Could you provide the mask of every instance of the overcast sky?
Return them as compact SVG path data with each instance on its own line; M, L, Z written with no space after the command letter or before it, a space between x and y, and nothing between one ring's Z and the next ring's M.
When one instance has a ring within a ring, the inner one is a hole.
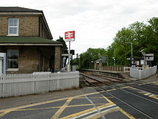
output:
M158 16L158 0L5 0L0 2L0 6L16 6L34 9L43 10L44 13L51 31L55 41L60 36L64 37L64 32L74 30L76 31L76 37L75 41L71 43L71 49L75 49L75 53L80 53L84 52L89 48L102 48L106 49L113 41L113 39L118 31L119 30L124 27L128 27L131 24L137 21L142 22L147 22L150 18Z

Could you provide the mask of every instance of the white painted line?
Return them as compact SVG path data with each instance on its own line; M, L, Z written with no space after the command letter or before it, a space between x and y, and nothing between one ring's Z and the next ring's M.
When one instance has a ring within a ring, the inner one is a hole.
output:
M103 116L105 115L102 115L102 113L100 111L93 102L94 101L90 100L85 94L86 99L92 104L93 104L94 108L97 110L98 114L100 114L102 117L102 119L107 119Z
M116 106L116 104L112 104L114 105L110 105L99 109L100 113L99 114L101 113L102 116L102 113L106 111L107 109L107 111L112 110L115 108L119 108L120 107ZM98 114L97 110L93 110L95 111L91 111L87 113L85 113L83 114L73 118L73 119L80 118L93 113L96 113L94 114L93 115L93 116ZM102 112L101 110L106 110ZM103 118L105 119L105 117ZM87 118L87 117L86 116L86 118Z

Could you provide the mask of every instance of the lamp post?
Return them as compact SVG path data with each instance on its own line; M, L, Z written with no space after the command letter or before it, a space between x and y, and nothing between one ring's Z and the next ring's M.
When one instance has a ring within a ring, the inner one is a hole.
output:
M132 68L134 63L133 62L133 43L131 42L126 42L126 43L131 45L131 66Z

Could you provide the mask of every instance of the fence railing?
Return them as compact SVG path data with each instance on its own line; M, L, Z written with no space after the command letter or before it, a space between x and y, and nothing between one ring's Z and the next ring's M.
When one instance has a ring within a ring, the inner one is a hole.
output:
M145 69L140 70L136 68L130 68L130 76L137 79L142 79L147 78L156 73L157 71L157 66L153 66L155 67L152 67Z
M75 71L77 72L71 72L57 73L39 74L13 74L1 75L0 78L0 97L18 96L21 95L33 94L46 92L58 90L73 88L79 87L79 72Z

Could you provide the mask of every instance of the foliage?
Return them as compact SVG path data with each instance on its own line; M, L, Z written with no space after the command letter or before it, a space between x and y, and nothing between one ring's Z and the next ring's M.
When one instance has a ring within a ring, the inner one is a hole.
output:
M106 51L104 49L100 48L96 49L90 48L88 50L80 55L80 68L93 68L94 64L94 60L95 61L103 56L107 55L106 54Z
M59 35L59 39L55 40L62 43L63 44L62 53L64 54L68 54L68 49L66 44L63 38L64 37L60 37Z
M155 57L154 60L154 64L152 65L157 65L158 63L158 47L157 49L158 43L158 18L154 17L150 19L146 24L142 22L136 22L132 24L130 24L126 29L125 27L118 31L116 35L113 40L114 40L112 44L106 50L101 48L95 49L90 48L85 52L80 55L80 67L83 68L92 68L92 66L93 66L91 62L101 58L101 56L105 56L106 58L106 65L124 65L128 65L129 63L130 62L126 59L131 57L131 47L132 45L133 53L133 57L138 58L144 57L143 56L141 52L142 51L146 53L153 53Z
M63 45L62 50L62 54L68 54L68 49L66 44L63 38L64 37L60 37L59 35L59 39L55 40L62 43ZM67 56L65 59L64 66L66 66L66 62L68 58Z
M114 42L117 53L116 54L117 59L117 63L121 65L126 64L126 62L122 62L121 64L121 61L128 61L124 58L126 57L127 59L127 56L130 57L130 45L125 43L128 42L133 43L133 51L134 57L142 57L142 52L141 54L142 49L145 53L153 53L155 56L155 60L154 64L157 64L158 62L158 51L157 47L158 43L158 18L156 18L154 17L148 21L148 24L144 24L143 22L136 22L130 25L128 28L124 28L116 34L116 37L114 38Z

